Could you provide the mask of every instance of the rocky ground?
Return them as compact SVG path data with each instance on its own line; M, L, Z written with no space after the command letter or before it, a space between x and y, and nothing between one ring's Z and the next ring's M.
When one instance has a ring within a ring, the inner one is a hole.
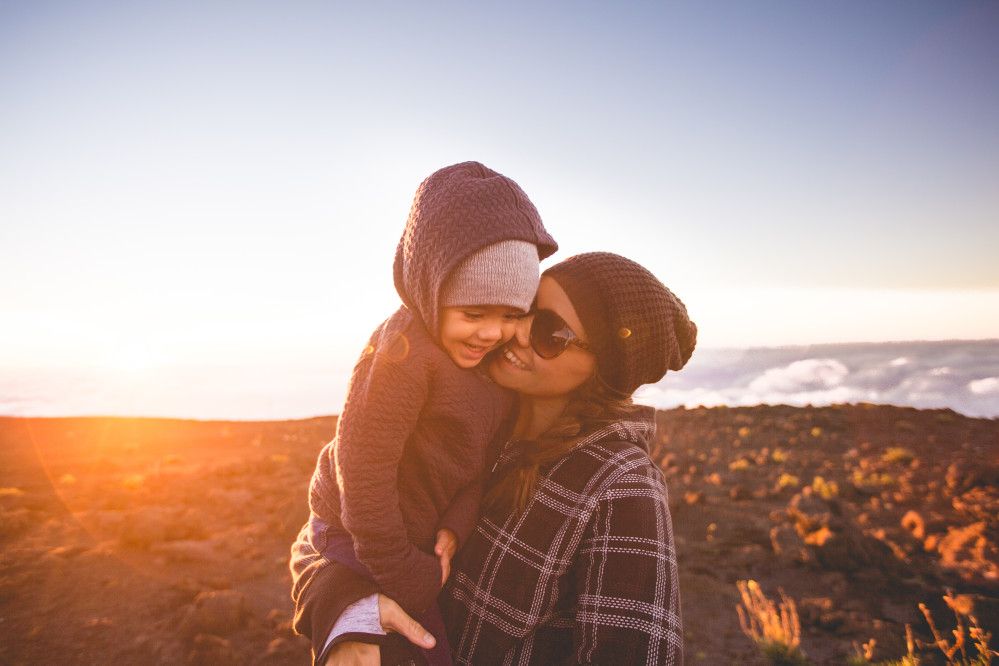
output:
M306 490L317 452L334 432L335 418L270 423L208 422L144 419L0 419L0 664L33 664L52 659L69 664L308 664L308 644L291 631L287 549L306 516ZM667 474L679 553L688 663L757 663L756 649L738 628L736 580L754 579L772 599L781 587L797 604L802 626L802 648L815 663L843 663L856 644L876 637L876 658L903 655L905 623L926 641L930 636L916 604L926 602L948 632L952 618L940 599L947 589L970 596L981 624L995 633L999 618L999 420L969 419L948 411L860 405L822 408L760 407L661 411L656 458Z

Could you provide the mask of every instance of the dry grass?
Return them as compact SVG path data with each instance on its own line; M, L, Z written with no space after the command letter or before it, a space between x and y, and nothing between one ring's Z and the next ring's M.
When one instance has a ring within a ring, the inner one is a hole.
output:
M862 666L875 663L879 666L919 666L921 660L915 653L915 643L910 626L906 624L906 636L907 654L899 659L894 659L877 662L872 661L876 644L876 640L872 638L866 643L862 645L854 644L855 655L847 660L847 666Z
M796 606L793 600L785 595L784 590L779 590L781 600L779 605L767 598L757 582L752 580L745 581L739 580L737 584L741 597L741 604L736 607L742 631L757 645L762 653L773 665L800 665L808 663L800 647L800 624Z
M999 652L991 649L989 645L991 634L982 628L974 614L974 605L971 597L964 595L955 595L949 590L942 598L954 614L956 627L950 632L954 639L952 644L939 630L930 611L925 604L919 603L919 609L923 614L934 638L931 643L919 643L921 647L937 647L947 661L948 666L989 666L993 656L999 656Z
M907 654L897 659L874 662L873 657L876 642L873 638L863 645L854 644L855 655L848 660L848 666L862 666L866 664L877 664L877 666L919 666L920 659L915 652L916 647L922 649L939 650L948 666L990 666L993 656L999 656L999 652L991 649L989 645L991 634L982 628L974 614L974 606L972 598L966 595L955 595L950 590L943 597L944 602L955 614L955 628L948 633L954 638L952 643L938 627L928 607L921 602L919 606L933 637L933 641L925 642L913 638L911 625L906 625L906 636Z

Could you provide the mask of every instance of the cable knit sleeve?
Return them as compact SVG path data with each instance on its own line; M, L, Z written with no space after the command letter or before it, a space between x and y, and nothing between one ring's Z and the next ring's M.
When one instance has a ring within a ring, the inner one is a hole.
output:
M576 664L653 663L669 666L682 663L683 640L676 557L665 485L657 469L647 466L624 473L603 492L588 524L572 570L578 594L573 642Z
M355 368L347 401L340 419L335 456L336 475L339 484L342 522L353 538L355 551L359 561L366 566L383 592L412 614L422 613L433 603L440 589L441 570L437 558L421 551L410 543L400 508L398 469L406 441L412 433L428 397L432 379L432 364L418 346L411 344L406 331L390 320Z
M484 492L485 482L481 475L459 491L447 508L438 525L438 529L446 528L451 530L457 537L459 547L465 544L475 527L479 517L480 507Z

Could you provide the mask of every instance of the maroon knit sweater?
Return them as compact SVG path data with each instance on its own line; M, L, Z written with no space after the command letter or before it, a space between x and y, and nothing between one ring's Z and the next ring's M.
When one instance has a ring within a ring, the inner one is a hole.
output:
M375 331L355 367L334 440L321 451L310 487L309 501L312 515L352 537L357 558L371 573L380 589L412 614L419 615L433 603L440 589L441 570L432 552L437 529L448 526L462 538L475 524L477 506L460 493L482 472L486 448L512 404L509 395L478 372L460 369L438 345L439 293L449 273L460 261L487 245L506 240L523 240L537 244L540 258L548 257L558 247L544 228L533 205L515 182L471 161L442 169L426 180L418 189L394 263L395 283L404 305ZM341 609L369 592L367 586L341 584L329 562L308 542L308 524L292 549L291 565L297 629L315 641L324 640Z
M478 372L461 369L431 340L422 324L404 306L374 333L369 346L355 368L345 407L338 423L336 439L322 450L310 486L310 509L323 521L351 535L358 560L368 568L381 590L412 612L421 613L432 604L440 589L441 569L433 551L436 533L452 500L484 467L486 448L512 404L509 394ZM448 517L458 525L474 524L474 515ZM464 506L465 513L476 507Z

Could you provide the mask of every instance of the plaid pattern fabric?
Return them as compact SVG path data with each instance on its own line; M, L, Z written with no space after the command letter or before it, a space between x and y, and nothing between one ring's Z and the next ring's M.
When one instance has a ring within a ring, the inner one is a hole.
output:
M655 430L652 419L617 423L590 435L539 479L536 494L520 517L486 513L458 558L443 600L456 664L682 664L682 634L677 567L665 481L643 447Z

